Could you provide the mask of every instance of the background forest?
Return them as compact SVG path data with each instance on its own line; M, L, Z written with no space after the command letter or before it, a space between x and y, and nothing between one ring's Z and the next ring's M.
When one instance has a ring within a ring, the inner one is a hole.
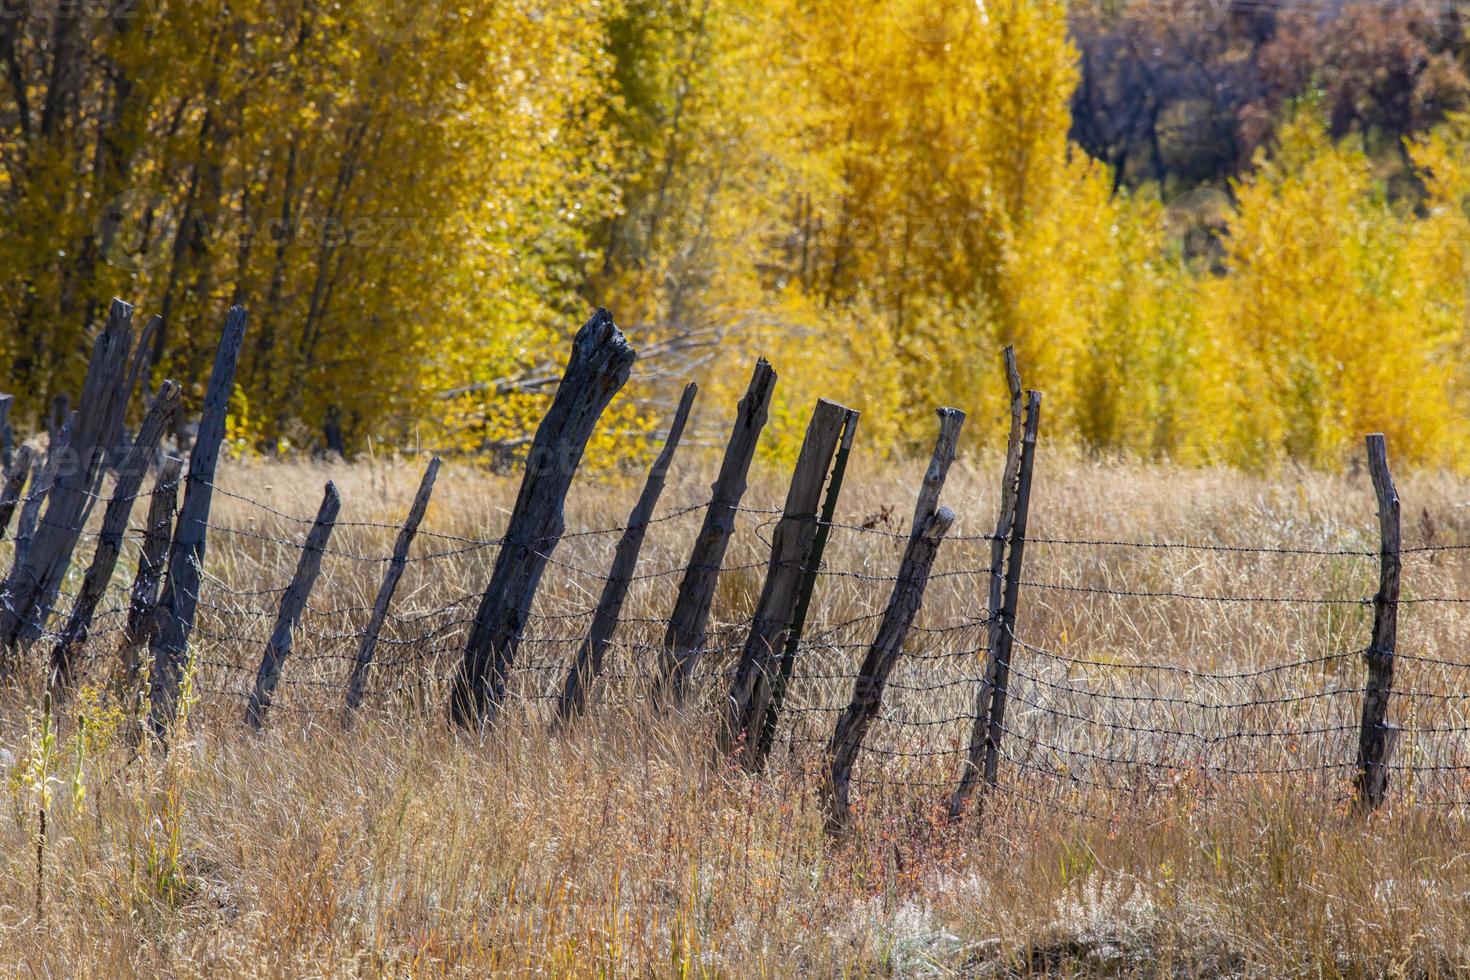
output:
M1381 430L1405 462L1460 468L1470 444L1464 347L1470 334L1470 52L1459 8L1438 3L1134 2L1035 0L743 0L424 2L0 0L0 389L16 392L20 419L42 420L54 395L77 390L92 336L114 294L165 320L151 340L154 375L177 378L197 403L226 305L243 302L252 314L234 405L236 446L247 451L418 445L511 458L557 379L566 338L594 303L611 307L643 358L603 437L634 447L687 377L705 382L708 420L721 420L759 353L783 372L773 412L776 451L793 445L814 395L842 398L863 411L864 442L901 453L936 403L987 411L999 404L996 351L1014 343L1031 382L1048 393L1049 433L1099 453L1260 467L1286 459L1339 466L1365 430Z

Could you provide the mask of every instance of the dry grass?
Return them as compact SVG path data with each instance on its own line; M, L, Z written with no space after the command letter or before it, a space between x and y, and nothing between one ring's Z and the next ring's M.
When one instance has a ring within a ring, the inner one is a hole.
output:
M383 566L330 555L267 732L247 735L237 700L270 622L275 590L288 581L302 525L222 497L213 520L256 536L215 532L197 651L202 667L186 731L169 755L131 754L99 697L68 705L58 726L39 902L37 890L38 795L21 779L38 727L34 681L0 699L0 740L17 761L0 827L0 964L16 975L589 975L764 975L1453 976L1470 970L1470 864L1456 772L1401 772L1388 809L1364 821L1343 805L1352 733L1309 732L1357 722L1351 694L1269 705L1286 694L1359 685L1369 616L1360 606L1146 599L1037 588L1024 592L1021 638L1091 665L1017 652L1016 755L1002 767L1009 787L955 826L936 818L967 730L988 543L958 539L944 553L915 641L871 744L909 755L865 757L856 832L835 844L823 836L810 772L884 601L898 539L850 531L835 533L789 718L771 771L753 778L713 762L706 714L652 725L619 678L635 676L670 602L698 512L659 523L648 539L639 582L602 706L571 734L549 735L542 695L554 689L616 540L611 534L568 537L547 575L515 688L522 701L488 739L459 738L440 724L441 686L495 552L445 538L422 538L415 550L458 552L410 566L369 712L346 733L335 720L345 663ZM1367 476L1284 472L1260 480L1230 472L1095 464L1052 454L1041 461L1032 518L1036 535L1365 550L1377 545ZM1197 594L1358 598L1374 589L1373 559L1038 545L1026 576L1037 582ZM289 514L312 514L327 476L343 488L345 521L397 522L418 478L411 465L229 465L222 484ZM1400 757L1419 767L1464 761L1462 669L1402 662L1398 722L1438 732L1406 737ZM425 527L441 533L488 539L500 530L515 484L463 467L444 473ZM1408 543L1470 544L1470 483L1430 475L1400 478ZM840 517L902 531L922 466L855 459ZM760 587L761 515L746 516L716 603L721 626L738 628ZM1468 622L1460 604L1406 606L1401 651L1455 661ZM962 516L954 535L982 535L993 518L993 460L961 460L945 498ZM1413 558L1405 577L1406 597L1470 595L1468 560L1452 552ZM568 511L569 528L615 527L625 516L635 488L582 480ZM1143 661L1218 673L1315 660L1267 680L1217 681L1127 667ZM360 556L387 554L392 528L343 526L332 546ZM703 497L709 469L689 462L663 498L669 511ZM755 478L749 504L773 508L783 495L779 473ZM114 639L103 629L87 683L105 689ZM78 707L91 724L80 758L84 798L74 795ZM1292 759L1313 771L1230 777L1232 769L1293 769ZM1259 728L1271 737L1218 740L1222 733Z

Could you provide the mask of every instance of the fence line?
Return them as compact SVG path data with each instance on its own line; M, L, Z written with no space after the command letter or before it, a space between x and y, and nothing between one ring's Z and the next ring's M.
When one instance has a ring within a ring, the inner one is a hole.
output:
M218 482L210 459L190 466L166 581L171 605L156 608L160 534L167 539L179 469L144 491L131 479L118 504L164 496L164 511L121 531L112 495L73 488L58 535L150 550L155 584L88 583L83 601L97 608L79 646L76 631L49 625L80 600L62 588L45 608L3 602L14 631L69 650L67 677L112 670L115 654L136 687L139 643L154 643L154 723L165 734L185 661L205 706L219 700L260 727L266 706L285 718L319 718L343 704L381 712L440 711L461 690L500 711L506 704L544 719L639 705L667 708L660 686L705 693L723 720L722 749L758 769L771 754L823 786L835 832L849 825L850 797L921 790L956 817L977 789L988 799L1042 799L1068 812L1096 816L1099 794L1156 794L1188 783L1199 797L1231 798L1249 778L1286 777L1371 808L1391 799L1437 806L1470 806L1470 662L1397 648L1396 612L1406 604L1432 608L1470 603L1470 596L1399 594L1404 558L1470 551L1470 544L1403 545L1383 438L1371 436L1367 447L1382 520L1380 549L1028 535L1028 500L1038 428L1035 393L1023 394L1011 360L1013 440L1002 478L1002 514L994 533L951 534L938 498L959 422L949 421L908 530L835 520L833 508L855 413L832 405L781 509L744 503L745 476L775 375L758 366L720 477L709 497L654 510L673 445L662 456L643 499L624 525L563 528L559 512L572 472L560 470L548 510L527 526L484 539L420 526L435 464L403 525L291 514ZM1228 668L1062 648L1032 640L1026 603L1054 594L1132 603L1374 610L1372 634L1328 652ZM1021 570L1024 546L1043 567L1050 552L1113 553L1203 552L1226 560L1258 558L1380 559L1378 590L1354 595L1193 591L1111 581L1117 570L1100 562L1094 580L1068 581ZM486 619L487 592L456 590L431 608L394 609L395 591L405 573L433 579L491 552L518 577L514 604ZM205 534L238 537L295 557L295 582L244 589L202 555ZM384 564L383 583L374 602L316 605L310 599L318 563ZM715 582L740 573L763 574L767 589L753 611L731 623L711 618ZM643 537L670 533L698 513L704 522L689 562L638 568ZM533 565L586 583L587 601L542 609ZM945 622L924 617L924 592L939 582L984 612ZM623 613L627 589L675 583L670 618ZM42 528L52 515L19 489L43 466L23 448L3 483L11 503L24 498ZM558 543L606 539L622 557L613 569L556 553ZM395 532L391 551L328 544L331 529ZM108 505L110 528L101 539L77 515L76 495ZM864 544L862 567L842 567L821 558L827 540ZM771 557L725 560L736 526L763 544ZM214 494L252 515L242 523L209 515ZM466 649L496 656L465 689ZM845 604L869 610L848 616L823 605L839 582ZM244 311L232 315L224 346L239 344ZM830 480L827 506L818 512L819 490ZM268 531L273 520L299 533Z

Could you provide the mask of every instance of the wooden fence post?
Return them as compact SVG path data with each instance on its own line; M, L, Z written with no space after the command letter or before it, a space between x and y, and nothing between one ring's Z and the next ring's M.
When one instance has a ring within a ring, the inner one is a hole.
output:
M461 666L453 683L450 701L450 719L462 726L491 723L503 699L508 676L542 574L564 531L564 500L589 439L603 410L627 380L636 355L606 309L598 309L577 333L565 373L532 444L521 486L488 584L477 611Z
M69 439L77 423L76 413L72 413L62 424L48 448L44 460L37 463L22 503L17 524L12 566L12 573L24 565L37 529L41 511L63 468L69 465L70 453ZM0 595L4 595L4 584L0 582Z
M1010 661L1023 563L1025 537L1041 399L1040 392L1027 392L1027 403L1005 567L1003 592L998 612L993 615L990 647L964 771L950 804L950 816L953 820L960 815L977 779L982 777L987 787L996 785L999 748L1003 732Z
M282 596L273 630L262 657L253 689L244 714L244 722L258 732L262 727L283 667L293 647L292 631L297 627L319 573L323 555L333 530L341 505L340 495L331 481L326 484L322 502L306 539L291 582Z
M129 609L120 653L123 666L121 681L127 704L133 706L142 693L140 649L150 643L157 626L157 603L173 526L178 487L182 471L182 459L165 455L153 487L136 573L130 593ZM129 716L136 717L130 709Z
M10 520L20 499L22 490L31 472L37 452L29 445L22 445L7 466L3 487L0 487L0 541L5 538Z
M216 468L224 436L233 381L246 326L246 310L237 305L230 309L213 365L185 483L184 498L169 551L166 577L157 607L158 622L151 638L152 668L149 685L151 729L158 738L165 739L176 717L180 688L187 665L189 637L195 621Z
M708 619L718 579L735 526L738 509L747 485L748 472L766 417L778 375L764 358L758 360L747 389L738 406L736 420L727 444L719 473L711 489L711 499L700 531L694 543L669 621L652 690L655 705L683 704L705 643Z
M1374 599L1374 623L1371 643L1365 653L1368 673L1362 712L1355 787L1358 807L1364 812L1379 807L1386 795L1393 752L1399 732L1385 721L1393 684L1401 569L1400 502L1388 464L1384 435L1375 433L1366 437L1368 466L1377 500L1380 530L1380 584Z
M39 637L53 596L58 592L93 499L94 486L113 444L117 425L126 407L125 379L132 342L132 306L114 299L105 327L94 342L74 430L67 444L75 464L61 467L49 495L44 521L39 526L24 561L16 562L3 585L6 601L0 608L0 645L12 649L19 639Z
M901 654L906 636L919 609L938 548L956 517L952 511L937 504L945 481L956 455L958 440L965 416L957 409L939 408L940 431L919 492L909 539L881 623L858 675L849 705L837 722L828 750L828 772L821 789L828 833L840 833L849 823L849 789L852 770L867 730L880 709L884 687Z
M14 396L9 394L0 394L0 468L8 470L12 463L12 456L14 443L13 434L10 418L14 401Z
M370 619L360 641L349 679L345 703L344 724L349 723L351 715L362 705L368 670L373 660L376 646L392 599L406 566L409 551L426 511L441 463L436 455L428 463L408 515L396 538L393 554L377 595Z
M828 400L819 400L810 420L793 473L783 512L772 535L771 557L765 581L733 681L718 744L720 753L727 756L741 741L742 763L753 770L758 760L758 746L781 651L795 611L799 584L809 563L818 527L818 507L841 432L850 410Z
M810 558L804 570L791 626L786 637L761 730L754 761L755 770L763 769L774 742L780 711L791 679L824 554L832 526L846 468L855 434L859 413L850 409L843 423L836 456L824 499Z
M164 432L169 425L180 401L180 387L175 381L164 381L152 401L134 442L120 466L118 478L106 509L95 552L65 626L52 651L50 681L53 698L61 696L72 684L77 653L86 641L92 618L114 571L139 486Z
M619 542L586 639L580 645L564 683L558 706L558 720L564 723L585 712L589 686L602 672L605 652L617 625L622 606L631 583L647 528L664 487L667 474L680 441L698 390L697 385L691 383L686 386L673 418L663 447L651 468L640 496L628 518L625 530Z

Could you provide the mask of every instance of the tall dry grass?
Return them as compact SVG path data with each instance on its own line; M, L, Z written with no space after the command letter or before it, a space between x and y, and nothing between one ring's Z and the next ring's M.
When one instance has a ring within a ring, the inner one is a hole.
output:
M130 749L105 694L116 635L100 630L83 693L56 711L49 801L38 794L39 682L30 676L0 699L0 739L11 760L0 879L0 962L13 975L765 975L1452 976L1470 972L1470 869L1457 775L1464 671L1435 662L1464 660L1465 606L1432 602L1405 605L1401 665L1395 720L1413 730L1402 745L1388 808L1364 820L1346 805L1357 700L1371 611L1359 605L1122 596L1048 586L1221 596L1360 599L1374 591L1375 558L1037 544L1030 552L1018 636L1044 654L1018 648L1004 788L954 826L938 818L970 723L997 466L985 457L960 460L944 498L961 516L859 772L857 828L840 842L824 837L812 772L884 601L923 464L855 459L839 512L833 543L771 770L751 777L714 760L708 711L656 723L633 694L700 516L694 509L651 530L607 683L587 721L562 735L548 732L546 702L572 653L617 535L569 535L544 581L503 724L483 739L453 733L442 724L442 683L496 552L480 544L502 528L515 481L453 466L440 478L418 553L446 552L409 566L365 715L345 732L337 721L346 663L383 564L419 474L414 464L230 464L221 485L288 515L311 515L325 479L336 479L346 501L338 530L266 732L250 736L240 723L241 700L305 526L231 496L216 499L189 719L169 753ZM1043 451L1033 506L1034 536L1373 551L1377 522L1367 475L1285 471L1259 478L1226 471L1106 464ZM780 472L757 473L716 602L717 635L738 637L759 590L771 515L784 493ZM1406 543L1470 544L1470 483L1440 475L1401 475ZM637 481L588 477L575 486L567 518L571 530L618 526ZM1409 558L1406 598L1470 596L1470 559L1452 551ZM664 494L666 514L705 496L710 462L689 456ZM1162 668L1231 676L1286 662L1303 665L1267 678L1217 680ZM705 683L715 695L728 657L713 656ZM1293 692L1348 691L1293 703ZM39 814L48 820L38 868Z

